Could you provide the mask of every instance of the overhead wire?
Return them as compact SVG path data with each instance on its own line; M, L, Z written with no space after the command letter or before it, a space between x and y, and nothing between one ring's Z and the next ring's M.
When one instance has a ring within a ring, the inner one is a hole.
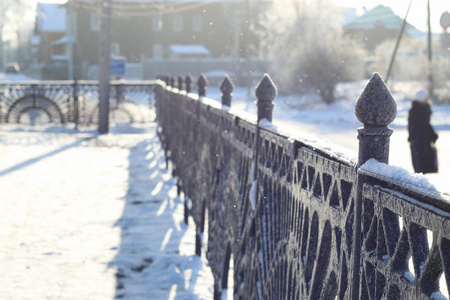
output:
M156 2L136 2L120 3L113 0L111 4L112 18L126 18L139 17L174 14L183 12L206 6L215 3L212 1L207 1L199 3L179 3L173 2L168 5L170 3ZM76 3L76 7L86 9L93 12L101 14L100 5L88 0L78 0ZM141 4L140 6L135 5L134 3ZM151 5L142 5L143 3Z

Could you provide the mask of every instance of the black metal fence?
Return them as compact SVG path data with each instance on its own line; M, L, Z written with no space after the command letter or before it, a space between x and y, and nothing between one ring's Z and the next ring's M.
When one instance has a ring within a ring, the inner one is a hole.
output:
M364 127L357 130L360 143L359 158L351 159L297 137L287 136L271 124L273 101L277 94L276 88L267 74L256 88L258 118L230 108L234 86L226 76L221 84L222 104L205 97L207 80L202 75L197 82L200 96L190 93L193 81L191 77L177 79L161 77L156 87L158 131L167 159L173 163L173 172L178 181L179 188L186 196L186 222L188 213L192 216L197 228L196 251L199 255L204 247L215 279L215 298L220 299L221 290L232 287L233 299L448 299L450 283L450 204L437 192L424 189L405 178L398 180L389 175L396 168L388 166L389 138L392 132L387 126L394 120L396 113L395 102L379 75L375 73L356 103L355 112ZM202 245L201 235L208 227L208 245Z
M51 122L60 123L72 122L76 124L90 124L98 122L98 81L39 81L37 82L8 82L0 83L0 123L25 123L33 125L40 122L45 123ZM153 91L156 81L112 81L110 88L110 110L112 119L122 122L143 122L153 120L150 107L153 103Z

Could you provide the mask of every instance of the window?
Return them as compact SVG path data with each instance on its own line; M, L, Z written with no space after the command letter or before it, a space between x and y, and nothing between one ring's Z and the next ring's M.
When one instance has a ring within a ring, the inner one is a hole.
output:
M162 16L153 16L152 19L152 28L154 32L158 32L162 31L163 27L163 20Z
M181 16L174 16L173 19L173 32L181 32L183 29L183 20Z
M153 58L159 59L163 58L164 54L164 48L162 44L154 44L153 47Z
M201 16L194 16L192 20L193 31L196 32L201 32L203 28L202 23L203 25L203 21Z
M111 43L111 55L114 56L119 56L120 54L120 44L118 43Z
M100 29L100 19L99 15L95 13L91 13L90 16L90 27L92 31L99 31Z

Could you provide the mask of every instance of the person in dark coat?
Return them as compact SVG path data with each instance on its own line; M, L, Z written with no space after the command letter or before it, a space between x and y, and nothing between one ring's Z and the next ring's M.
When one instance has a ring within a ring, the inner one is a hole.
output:
M416 173L433 173L438 171L437 166L437 157L435 143L438 137L430 123L431 111L431 103L428 92L425 90L421 90L416 93L409 111L408 122L408 126L409 136L408 140L410 143L412 162L414 169Z

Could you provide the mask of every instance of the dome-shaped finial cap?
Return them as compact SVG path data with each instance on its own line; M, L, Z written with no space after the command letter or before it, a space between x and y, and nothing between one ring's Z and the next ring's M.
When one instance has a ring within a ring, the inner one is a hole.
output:
M219 86L220 87L220 91L224 94L230 94L232 93L234 89L234 85L231 80L229 76L227 75L225 75L225 76L222 80Z
M355 107L355 114L358 120L366 126L386 126L393 122L397 113L397 108L396 103L384 82L378 73L375 72L356 102Z
M273 101L277 96L278 91L275 85L272 80L268 74L265 74L263 78L261 80L256 87L255 91L255 95L258 101L258 102L263 101Z
M206 88L208 84L208 80L205 74L203 73L201 73L197 81L197 83L198 87L205 88Z

